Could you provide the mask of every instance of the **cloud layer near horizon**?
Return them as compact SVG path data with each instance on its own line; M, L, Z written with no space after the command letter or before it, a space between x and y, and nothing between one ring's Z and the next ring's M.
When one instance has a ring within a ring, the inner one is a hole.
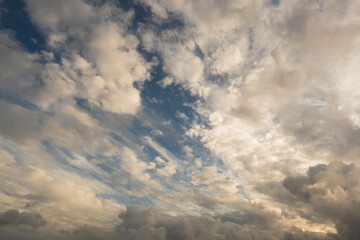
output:
M130 1L36 0L16 1L2 0L0 4L1 11L0 50L0 237L6 239L139 239L175 240L180 239L250 239L358 239L360 219L359 151L360 147L359 89L360 39L360 7L355 0L335 1L309 0L305 1L245 0L208 1L204 0L142 0Z

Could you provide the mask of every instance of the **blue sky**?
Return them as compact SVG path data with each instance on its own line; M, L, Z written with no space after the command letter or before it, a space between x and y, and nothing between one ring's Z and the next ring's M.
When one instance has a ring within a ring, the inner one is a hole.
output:
M359 8L355 1L308 1L232 0L219 1L199 0L137 0L131 1L101 0L0 0L0 238L5 239L161 239L356 239L360 237L358 228L360 187L358 179L359 139L360 135L358 65L360 61Z

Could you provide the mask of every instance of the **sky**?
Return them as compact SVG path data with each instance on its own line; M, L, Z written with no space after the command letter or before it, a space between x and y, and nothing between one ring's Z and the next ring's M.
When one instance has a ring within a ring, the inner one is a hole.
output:
M9 240L98 240L102 239L117 240L352 240L360 239L360 67L360 6L356 0L66 0L0 0L0 239Z

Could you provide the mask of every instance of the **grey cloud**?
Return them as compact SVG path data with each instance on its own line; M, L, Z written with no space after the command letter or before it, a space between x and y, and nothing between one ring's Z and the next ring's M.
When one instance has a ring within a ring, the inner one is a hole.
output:
M310 152L316 152L320 150L325 150L331 152L334 157L352 157L353 152L359 145L359 141L360 131L353 123L351 119L337 110L325 109L317 111L314 106L310 106L306 104L298 104L292 107L299 109L286 115L284 111L278 114L282 116L281 124L286 134L290 134L295 137L297 143L307 147Z
M284 235L284 240L321 240L319 239L326 240L334 240L338 239L336 235L334 234L327 234L326 236L322 236L314 234L310 234L306 232L304 232L298 229L293 229L293 232L285 232Z
M62 230L58 233L54 232L50 229L46 229L41 235L39 232L29 232L17 233L16 228L7 233L13 237L10 239L47 239L96 240L100 240L104 239L113 240L206 240L270 240L274 239L281 240L297 240L334 239L319 233L305 232L296 228L284 229L273 215L265 212L260 207L257 211L251 212L244 211L244 213L234 212L223 215L213 216L204 214L199 216L181 215L173 216L155 208L146 208L138 206L128 206L126 210L119 214L120 224L113 229L85 225L72 231L66 230ZM16 210L11 210L0 216L2 222L5 214L12 224L18 224L20 213ZM31 220L33 225L34 219L38 219L39 215L35 215L28 219ZM39 222L36 226L44 224Z
M109 240L114 239L118 239L117 235L115 232L111 231L107 231L98 227L94 227L86 225L82 227L75 230L71 233L67 233L63 234L69 239L84 240L100 240L105 239Z
M275 6L279 6L280 2L280 0L270 0L270 3Z
M284 186L295 196L302 200L306 200L308 206L312 208L315 212L321 215L325 218L330 219L335 223L338 233L341 239L347 239L351 240L360 238L360 231L358 226L360 225L360 202L358 197L360 193L360 185L358 179L360 172L358 167L354 164L345 164L341 162L333 162L327 165L321 164L309 168L307 176L293 177L286 178L283 182Z
M224 222L230 222L241 225L256 226L259 230L261 229L265 229L272 230L272 229L276 224L275 215L272 214L265 211L261 205L257 206L256 205L252 207L245 209L242 211L234 212L226 214L220 216L220 219Z
M20 79L26 78L26 74L31 74L32 70L36 65L33 62L36 58L22 49L15 40L12 34L4 31L0 31L0 87L2 88L7 87L12 84L15 85L14 83L18 83Z
M271 181L263 183L258 183L255 190L261 193L266 194L272 197L276 202L283 203L287 205L294 205L298 204L297 198L295 197L284 187L283 182L279 181Z
M30 201L26 203L24 207L27 208L31 208L43 203L49 201L48 197L44 195L40 194L31 194L33 193L25 194L19 194L12 192L10 192L5 190L2 192L8 196L13 197L14 197L18 199L23 199L28 200Z
M47 221L38 213L30 212L20 212L16 209L12 209L5 212L0 213L0 226L3 225L28 225L34 228L35 228L46 225Z
M8 104L4 101L0 101L0 110L2 113L0 117L0 134L8 138L21 143L25 142L38 137L41 133L40 128L41 130L41 126L39 123L39 118L35 112L13 104Z
M180 240L184 239L193 240L213 240L211 239L227 240L244 239L244 240L267 239L319 239L312 233L304 233L296 229L290 229L286 231L279 225L275 216L263 210L258 206L252 210L248 210L243 212L235 212L217 216L206 215L196 216L171 216L153 208L146 209L138 206L128 206L125 212L121 213L119 216L122 221L122 223L116 227L120 237L119 239L146 239L169 240Z
M304 187L308 182L308 178L306 177L301 177L303 176L299 177L287 177L283 182L283 186L287 189L293 194L301 199L305 201L307 201L310 199L310 195L309 193Z
M205 194L200 190L198 189L194 189L190 194L190 199L200 206L209 209L215 209L218 204L218 201L215 199Z

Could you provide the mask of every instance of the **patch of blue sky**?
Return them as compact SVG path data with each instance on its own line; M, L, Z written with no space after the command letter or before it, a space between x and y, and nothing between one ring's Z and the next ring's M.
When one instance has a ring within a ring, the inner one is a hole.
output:
M219 165L223 165L222 160L212 154L209 149L205 147L203 143L198 139L191 137L187 137L183 143L185 145L189 146L193 149L192 153L191 151L192 157L187 159L191 162L200 159L203 165L204 166Z
M60 148L53 144L47 141L43 141L42 144L43 148L54 161L57 166L67 171L76 173L82 176L89 178L95 179L100 181L104 180L106 176L105 171L90 162L84 157L80 156L76 156L69 150L64 148Z
M139 2L131 0L116 0L114 1L117 7L127 12L129 11L133 11L134 15L133 17L133 21L131 26L129 26L128 31L132 33L136 33L139 24L144 23L151 21L152 14L151 11L150 7L144 5Z
M144 186L138 183L140 182L137 182L131 179L128 180L130 181L126 184L122 185L123 188L127 189L127 191L125 194L122 190L118 190L118 194L111 194L110 193L109 198L110 196L118 202L127 205L137 205L150 206L154 206L154 202L156 202L158 198L155 193L155 192L151 193L143 194L145 195L136 194L135 191L139 192L141 188ZM112 187L116 189L116 185ZM133 195L131 192L133 192L134 191Z
M178 155L174 154L173 153L170 148L165 147L157 142L153 140L149 137L144 137L143 140L144 144L151 148L161 156L167 160L167 161L171 161L175 162L180 165L182 165L182 159L178 158Z
M61 166L67 170L75 170L71 168L68 163L69 160L68 159L72 157L71 153L66 149L61 149L59 148L55 145L48 141L43 141L42 140L41 145L43 149L54 161L56 163Z
M103 171L110 174L114 173L118 168L120 164L120 161L115 158L117 157L107 157L99 155L95 156L91 156L89 155L86 157L87 161L91 162ZM94 162L96 163L93 163Z
M235 187L238 189L237 193L240 194L245 198L250 200L250 196L247 194L245 189L244 186L238 185Z
M5 90L7 91L0 90L0 100L2 100L9 103L21 106L22 107L31 110L35 110L39 111L40 109L34 104L25 98L15 93L14 91L10 90Z
M49 154L52 159L54 159L58 166L66 171L78 174L78 175L92 180L96 180L109 187L114 191L110 191L112 192L105 191L105 193L98 193L101 194L106 194L107 198L115 199L118 202L124 204L129 204L130 203L135 204L139 201L130 195L132 194L125 193L118 188L118 185L120 181L126 179L126 183L120 186L130 191L131 191L143 184L134 179L127 173L117 167L121 164L116 164L116 167L109 171L101 167L97 164L92 164L90 159L88 157L85 159L77 158L80 156L75 156L69 151L65 149L61 149L54 146L47 142L43 142L43 145ZM102 162L106 166L110 167L109 164L114 163L114 159L109 159L104 158Z
M178 143L184 140L186 129L190 128L195 118L196 114L193 108L188 105L196 104L197 98L193 96L187 91L180 86L175 85L171 85L164 89L159 86L157 82L167 75L161 73L152 79L152 81L146 82L141 93L143 108L138 117L142 117L150 123L155 130L159 130L166 134L160 134L154 137L157 141L176 155L181 155L182 151L182 145ZM180 117L179 113L183 113Z
M140 196L130 195L125 203L127 204L125 205L139 205L147 207L149 207L153 206L153 198L152 198L148 196Z
M150 202L148 197L140 197L132 195L118 194L101 193L97 193L96 196L98 199L115 201L121 204L130 205L140 205L145 202L146 203Z
M147 28L151 27L155 32L155 34L159 34L162 31L168 29L182 28L185 26L184 21L180 15L176 15L170 12L167 12L168 16L167 18L160 21L157 20L152 12L150 7L143 4L139 1L127 0L114 0L116 6L126 12L131 11L133 12L133 16L132 23L127 29L129 33L136 35L140 40L139 33L139 28L146 26ZM145 59L151 60L154 55L143 50L141 42L137 50L144 55ZM105 1L101 1L104 3Z
M220 74L206 73L206 79L210 82L217 85L222 87L226 87L230 86L229 77L229 75L227 74Z
M0 150L2 150L6 152L12 156L16 162L16 164L20 166L24 166L26 165L26 161L25 161L23 152L13 143L7 140L0 136Z
M155 176L157 175L153 176L155 180L156 179L162 186L166 191L171 192L176 192L179 190L176 188L177 187L173 185L171 180L169 181L169 177L163 176ZM171 176L170 178L173 179L174 179L177 177Z
M0 20L1 28L9 30L13 32L16 39L30 52L39 52L45 49L45 39L41 32L38 29L32 22L26 9L25 2L21 0L5 0L0 3L1 5Z

